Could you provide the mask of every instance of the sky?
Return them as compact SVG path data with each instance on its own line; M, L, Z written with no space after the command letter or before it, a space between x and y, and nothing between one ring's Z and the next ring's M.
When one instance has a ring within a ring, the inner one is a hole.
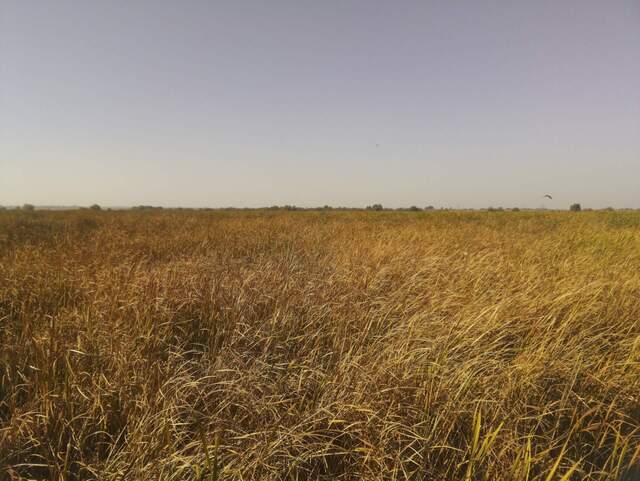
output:
M566 208L576 201L587 207L640 207L640 2L636 0L336 1L279 0L182 1L150 0L70 1L1 0L0 5L0 204L128 206L141 204L193 207L293 205L363 206L377 202L390 207L408 206L483 207L489 206Z

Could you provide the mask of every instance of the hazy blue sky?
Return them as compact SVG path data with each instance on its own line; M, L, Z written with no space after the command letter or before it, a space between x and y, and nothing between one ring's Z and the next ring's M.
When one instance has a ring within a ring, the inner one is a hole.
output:
M585 206L640 207L640 4L639 0L471 1L240 1L57 1L1 0L0 5L0 204L64 204L221 206L298 205L406 205L564 207L579 201ZM552 202L540 198L545 192L555 196Z

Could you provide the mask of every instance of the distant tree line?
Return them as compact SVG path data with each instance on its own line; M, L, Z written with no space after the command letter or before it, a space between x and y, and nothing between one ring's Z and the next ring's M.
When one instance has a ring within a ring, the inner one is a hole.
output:
M131 208L131 210L161 210L164 208L159 206L145 205L139 205Z
M197 208L187 208L179 207L165 208L169 210L232 211L258 211L262 210L275 211L356 211L364 210L367 211L405 211L412 212L440 210L445 211L451 210L500 212L507 211L518 212L522 210L535 211L545 211L550 209L544 208L535 209L527 208L520 208L516 207L508 208L490 206L485 208L476 209L470 208L456 209L449 207L440 207L437 209L432 205L428 205L423 208L413 205L409 207L388 208L379 203L374 203L363 208L359 207L340 206L336 207L327 205L316 207L302 207L287 204L283 205L274 205L266 207L231 207L213 208L209 207ZM32 204L26 203L21 206L16 206L10 207L0 205L0 210L12 209L27 212L33 212L37 208ZM166 209L161 206L145 205L138 205L129 208L129 210L138 211L153 211ZM575 212L595 210L590 208L583 209L580 203L574 203L569 206L569 211ZM594 209L602 211L636 211L640 209L627 208L615 209L612 206L600 209ZM104 210L99 204L93 204L88 207L82 207L79 209L96 211L96 212ZM113 210L109 208L105 210Z

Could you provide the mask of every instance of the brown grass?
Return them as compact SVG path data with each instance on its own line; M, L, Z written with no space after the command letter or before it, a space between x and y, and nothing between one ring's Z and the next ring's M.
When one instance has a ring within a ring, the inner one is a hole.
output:
M513 480L616 480L640 457L640 213L432 212L428 213L326 212L84 212L58 213L0 212L0 479L94 480Z

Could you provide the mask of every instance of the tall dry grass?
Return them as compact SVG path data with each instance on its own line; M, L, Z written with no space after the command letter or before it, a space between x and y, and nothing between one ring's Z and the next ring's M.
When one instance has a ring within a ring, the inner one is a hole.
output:
M0 212L0 479L94 480L473 480L552 481L637 479L629 468L640 456L640 213L554 213L200 212Z

